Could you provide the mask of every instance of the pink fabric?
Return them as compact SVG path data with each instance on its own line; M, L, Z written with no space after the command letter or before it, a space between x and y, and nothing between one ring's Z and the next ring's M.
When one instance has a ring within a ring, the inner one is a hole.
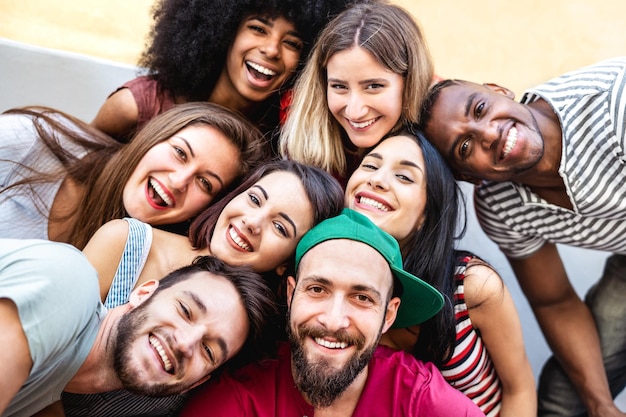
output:
M468 416L485 416L473 402L446 382L434 365L422 363L406 353L379 346L370 364L367 383L352 417L379 416L411 416L428 417L451 416L459 417ZM289 346L285 344L280 347L278 359L265 361L259 364L251 364L232 375L223 375L219 378L206 384L198 390L186 405L180 416L185 417L198 417L207 416L218 417L251 416L262 417L305 416L310 417L314 416L314 410L303 398L295 386L292 378Z

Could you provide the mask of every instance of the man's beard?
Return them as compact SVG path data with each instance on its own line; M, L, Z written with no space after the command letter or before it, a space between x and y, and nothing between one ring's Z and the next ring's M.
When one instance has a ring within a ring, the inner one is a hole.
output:
M343 331L332 334L322 329L316 329L308 327L299 327L297 336L288 323L287 331L291 345L291 357L294 370L294 381L297 387L306 397L312 406L320 408L329 407L351 384L369 363L377 347L380 335L374 343L369 346L365 347L365 336L352 336ZM339 370L335 370L331 363L323 357L315 363L308 362L304 348L304 338L309 337L313 338L331 336L342 342L347 342L358 349Z
M153 297L152 297L123 316L120 320L117 327L117 332L113 342L113 359L114 369L124 388L125 389L139 395L154 397L163 397L181 393L189 387L183 387L177 384L172 385L164 384L156 384L136 372L133 366L132 345L137 335L144 324L148 316L147 308L151 302ZM175 369L181 370L181 361L180 352L174 352L176 364Z

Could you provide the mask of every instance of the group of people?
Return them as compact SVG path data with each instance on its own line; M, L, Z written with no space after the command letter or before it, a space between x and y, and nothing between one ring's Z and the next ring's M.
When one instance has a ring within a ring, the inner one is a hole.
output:
M223 2L160 0L154 8L155 22L139 65L147 71L110 94L90 124L48 107L13 108L0 116L4 140L0 147L0 340L5 341L0 360L8 366L0 379L1 416L250 416L310 415L623 416L612 400L626 385L626 328L622 323L626 313L626 134L626 58L616 58L565 75L527 92L519 104L504 86L437 79L425 37L414 17L401 7L379 0L253 0ZM464 202L457 180L475 182L475 205L479 223L507 256L555 355L542 371L537 390L524 345L520 320L508 289L488 260L456 245L464 229ZM582 302L573 289L557 252L557 242L614 252L601 279Z

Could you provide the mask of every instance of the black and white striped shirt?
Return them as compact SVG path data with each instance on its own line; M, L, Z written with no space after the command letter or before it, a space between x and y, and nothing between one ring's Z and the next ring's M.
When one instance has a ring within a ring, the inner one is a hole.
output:
M548 102L560 119L563 136L562 156L559 170L574 210L551 205L524 186L510 182L484 182L475 189L475 203L478 219L486 234L497 243L505 254L512 258L522 258L533 254L547 241L626 254L626 57L619 57L567 73L525 93L521 103L529 103L541 98Z

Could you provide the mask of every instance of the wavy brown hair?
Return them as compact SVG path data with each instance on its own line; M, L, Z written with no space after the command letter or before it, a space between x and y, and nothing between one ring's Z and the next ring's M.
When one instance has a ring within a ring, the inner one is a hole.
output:
M36 167L27 167L34 173L30 177L11 185L0 192L20 186L27 190L29 184L57 181L68 176L84 191L75 205L76 209L69 215L74 218L67 242L82 249L97 229L109 220L124 217L126 213L122 197L124 187L140 161L153 146L168 139L187 126L199 124L207 124L221 131L241 153L238 180L266 159L263 140L259 130L243 117L221 106L204 102L194 102L176 106L153 119L127 144L121 144L87 124L61 111L42 107L33 107L9 110L5 113L27 115L31 117L36 131L44 146L41 152L51 152L63 166L59 172L39 173ZM84 148L87 153L82 157L76 156L63 147L61 138ZM33 202L39 198L33 195Z

